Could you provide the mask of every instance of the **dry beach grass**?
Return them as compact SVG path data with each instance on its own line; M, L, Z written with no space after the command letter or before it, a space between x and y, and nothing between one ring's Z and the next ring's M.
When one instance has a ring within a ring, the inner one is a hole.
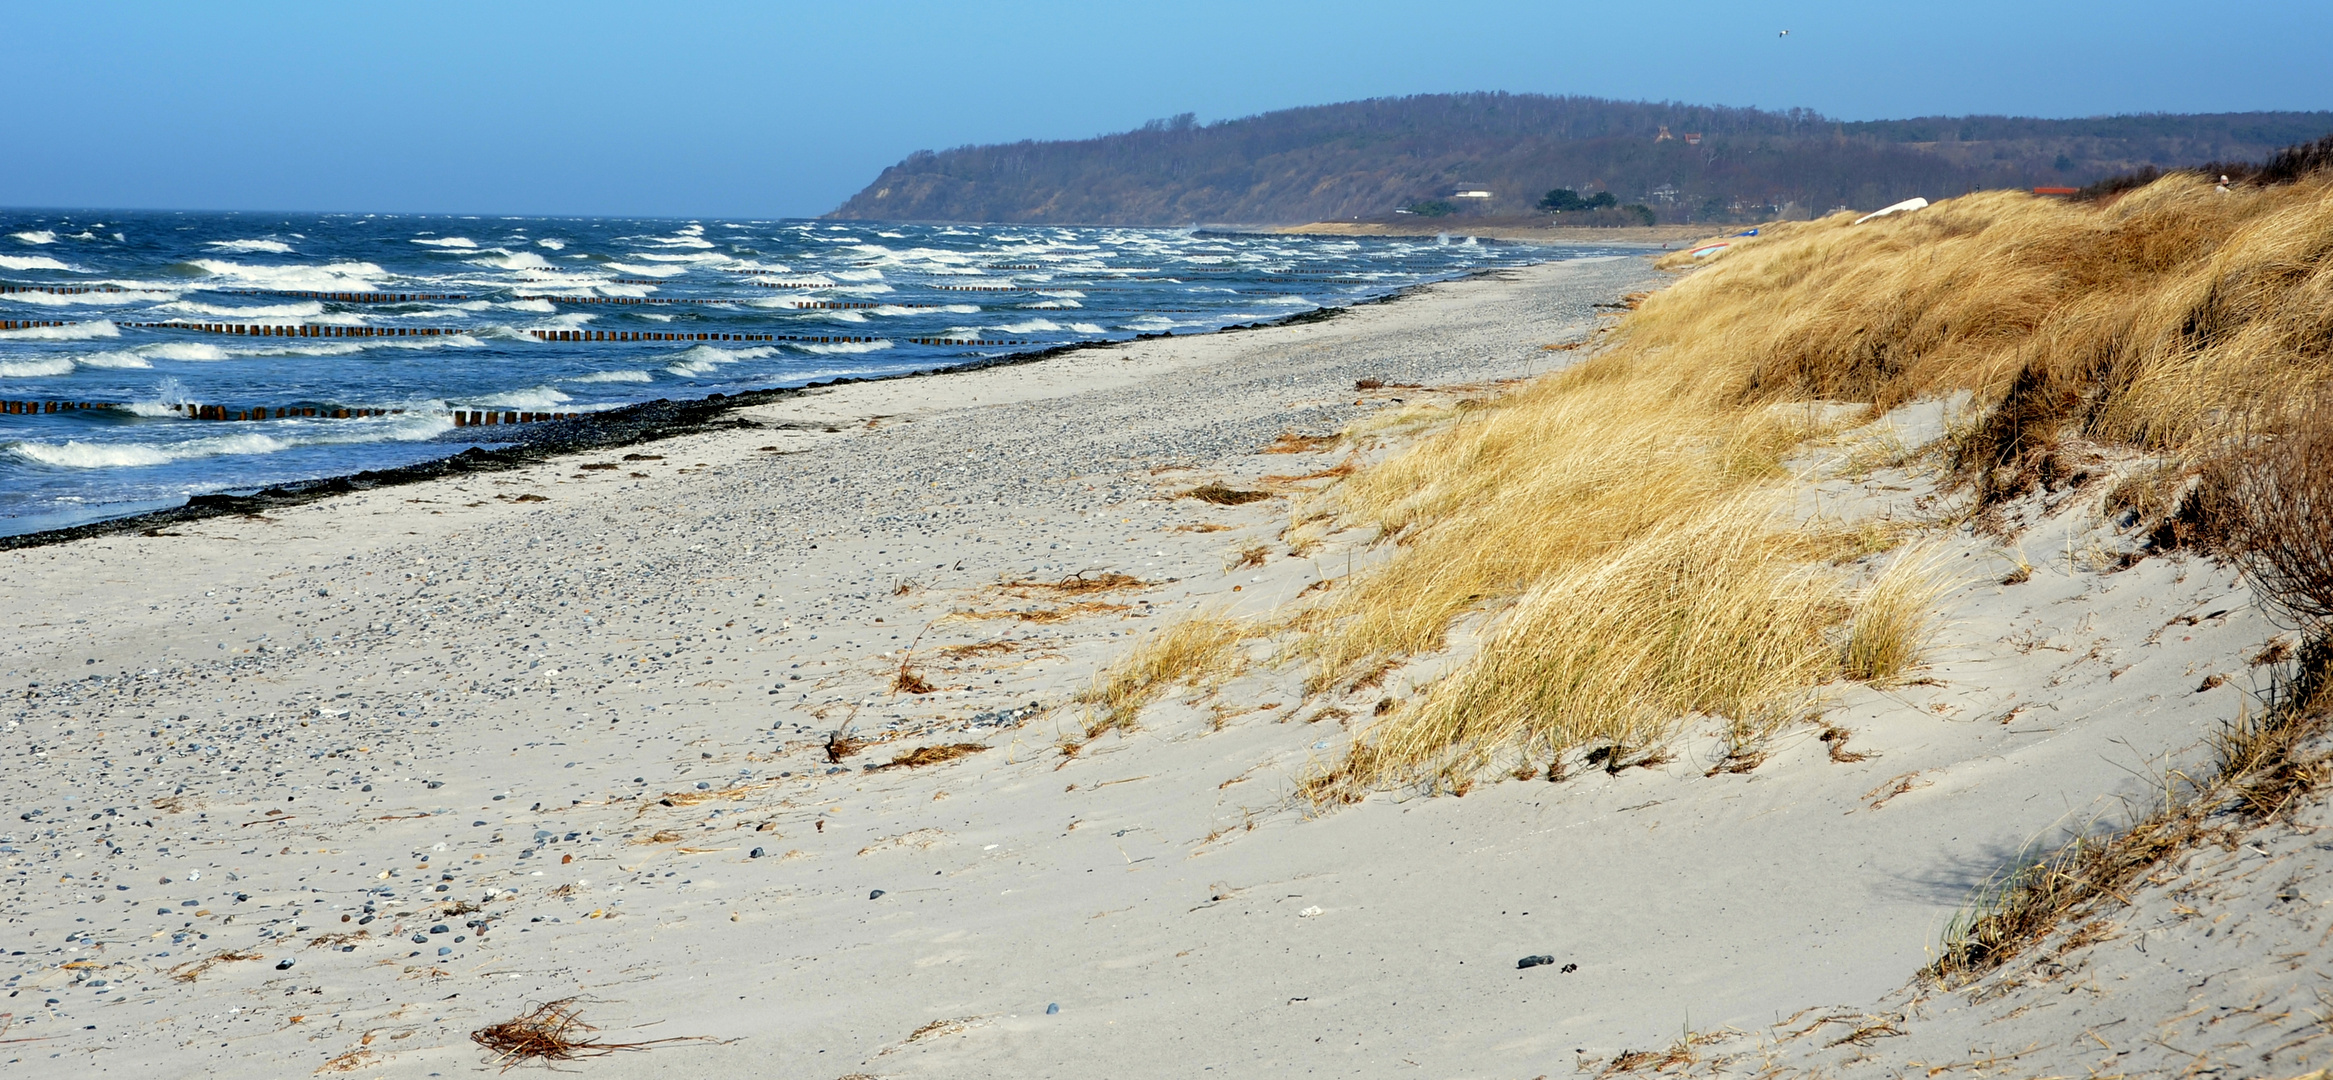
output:
M1499 617L1479 654L1306 782L1314 799L1346 800L1393 783L1454 784L1516 753L1550 756L1593 743L1619 750L1667 737L1689 716L1720 717L1736 741L1758 739L1808 713L1813 688L1833 678L1885 680L1905 671L1918 651L1925 606L1945 585L1910 555L1859 590L1814 556L1852 541L1782 515L1794 484L1783 463L1807 442L1913 401L1967 394L1971 419L1944 448L1980 510L2026 491L2085 479L2065 447L2082 440L2160 456L2151 502L2168 517L2189 478L2241 438L2274 437L2325 383L2333 348L2333 183L2322 178L2229 191L2181 174L2102 204L2073 204L2010 192L1983 193L1859 225L1847 216L1769 227L1640 305L1584 362L1505 395L1420 421L1439 425L1413 447L1341 484L1315 508L1341 525L1369 525L1395 546L1391 555L1300 618L1316 692L1368 688L1395 665L1440 649L1457 620L1489 610Z

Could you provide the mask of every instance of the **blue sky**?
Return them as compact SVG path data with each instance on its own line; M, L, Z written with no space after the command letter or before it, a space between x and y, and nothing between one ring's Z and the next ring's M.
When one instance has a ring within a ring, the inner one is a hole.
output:
M828 210L907 152L981 142L1092 136L1189 110L1205 122L1291 106L1409 93L1495 89L1814 110L1847 119L1978 113L2045 115L2333 108L2333 3L2256 0L1904 4L1674 0L1665 4L1345 1L1338 3L595 3L116 3L0 0L9 118L0 129L0 206L751 216L811 215Z

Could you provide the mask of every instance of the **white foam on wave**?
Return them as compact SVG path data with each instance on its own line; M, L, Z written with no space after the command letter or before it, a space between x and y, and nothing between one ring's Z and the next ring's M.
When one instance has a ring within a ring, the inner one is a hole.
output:
M180 458L168 448L148 445L119 445L93 444L70 440L61 444L18 442L6 445L8 452L22 459L50 466L84 469L160 465Z
M820 313L819 317L822 321L857 324L869 321L865 314L859 311L833 311Z
M1011 333L1025 333L1043 331L1056 331L1062 329L1060 325L1050 320L1039 318L1016 323L1004 324L993 329Z
M509 310L536 313L552 313L556 311L556 307L547 300L539 299L525 299L506 303L501 305Z
M378 265L361 262L338 262L316 265L260 266L215 259L195 259L187 264L210 275L261 288L315 291L373 291L373 280L386 276L386 272Z
M265 239L209 240L205 245L223 253L255 253L292 254L294 249L290 245L280 241Z
M140 346L135 354L149 359L188 362L214 362L250 357L327 357L356 355L371 349L407 348L422 349L477 347L483 343L469 333L421 339L368 339L362 342L295 339L297 344L233 346L199 342L172 342Z
M833 275L838 281L859 282L876 282L884 279L884 274L879 270L859 270L857 271L836 271Z
M133 352L109 351L74 357L73 362L80 366L105 369L144 369L151 368L151 364L145 357Z
M567 244L564 241L556 239L539 239L535 241L536 245L551 250L556 251L563 250Z
M74 370L76 363L69 357L52 357L44 359L15 362L0 362L0 377L14 378L51 376L67 374Z
M606 268L621 273L659 277L668 277L686 273L688 268L676 266L646 266L616 262L605 263Z
M5 294L0 300L16 303L40 306L109 305L137 301L165 301L175 299L178 294L169 292L140 291L129 292L58 294L32 292Z
M213 305L192 301L176 301L157 306L157 311L170 314L207 315L225 318L306 318L321 315L323 311L322 303L310 302L242 307Z
M653 375L647 371L635 370L600 372L574 378L567 381L578 383L647 383L653 381Z
M734 350L726 350L707 345L697 345L686 350L664 369L675 375L688 376L708 373L724 365L744 360L764 358L778 354L778 349L765 346Z
M52 231L44 230L29 230L10 234L11 238L24 243L37 245L54 243L56 238Z
M38 327L13 330L0 330L0 339L13 340L81 340L119 337L118 327L109 320L97 320L54 327Z
M172 342L142 346L137 351L140 355L151 358L178 361L212 361L229 359L231 354L217 345L195 342Z
M475 404L487 408L510 409L525 409L544 408L573 400L570 396L546 385L519 390L508 391L470 400Z
M488 250L494 253L485 258L470 260L472 265L509 270L541 270L554 269L553 265L542 257L531 252L512 252L500 248Z
M968 304L951 304L939 307L940 312L955 314L978 314L981 310L980 306Z
M95 444L72 440L61 443L15 442L0 448L21 459L55 467L87 469L149 466L202 457L271 454L303 446L425 440L452 428L451 418L433 413L409 413L375 420L289 420L265 422L277 431L272 434L246 432L161 444Z
M349 352L359 352L368 349L395 349L418 350L477 348L484 344L477 332L465 331L460 333L435 337L375 339L364 344L347 346ZM284 351L286 355L329 355L325 352L293 349ZM485 335L504 338L518 336L489 333ZM263 352L253 355L268 355Z
M1106 332L1100 325L1091 323L1071 323L1068 328L1075 332L1089 334L1102 334Z
M0 269L13 270L47 270L70 271L74 268L54 259L43 256L14 256L0 255Z
M473 249L477 247L476 243L468 238L456 236L440 238L416 238L409 241L414 244L441 248L456 249Z
M804 344L796 346L809 353L825 355L867 353L888 350L894 347L889 340L871 342Z
M1084 305L1074 300L1058 299L1017 305L1022 309L1080 309Z
M1083 291L1071 289L1062 289L1060 290L1043 290L1038 294L1050 297L1070 299L1083 299L1088 295Z
M637 253L629 257L653 261L666 262L707 263L730 261L727 256L716 254L679 254Z

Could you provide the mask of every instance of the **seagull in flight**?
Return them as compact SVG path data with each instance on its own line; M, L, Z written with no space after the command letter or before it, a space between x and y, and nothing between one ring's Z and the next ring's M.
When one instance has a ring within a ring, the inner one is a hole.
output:
M1786 37L1790 34L1790 30L1784 29L1779 32L1778 37Z

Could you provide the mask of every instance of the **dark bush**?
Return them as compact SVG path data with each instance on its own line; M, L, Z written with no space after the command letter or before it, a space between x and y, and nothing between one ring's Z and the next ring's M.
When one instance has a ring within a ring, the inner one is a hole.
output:
M2215 180L2225 177L2230 182L2266 186L2291 183L2320 172L2333 171L2333 134L2310 142L2297 144L2277 151L2264 163L2212 161L2187 169L2167 171L2152 165L2103 179L2079 189L2072 197L2076 201L2101 201L2147 185L2171 173L2184 172Z
M2286 431L2206 474L2205 488L2226 521L2224 547L2255 588L2265 606L2294 626L2318 632L2333 626L2333 405L2319 404L2301 413Z

